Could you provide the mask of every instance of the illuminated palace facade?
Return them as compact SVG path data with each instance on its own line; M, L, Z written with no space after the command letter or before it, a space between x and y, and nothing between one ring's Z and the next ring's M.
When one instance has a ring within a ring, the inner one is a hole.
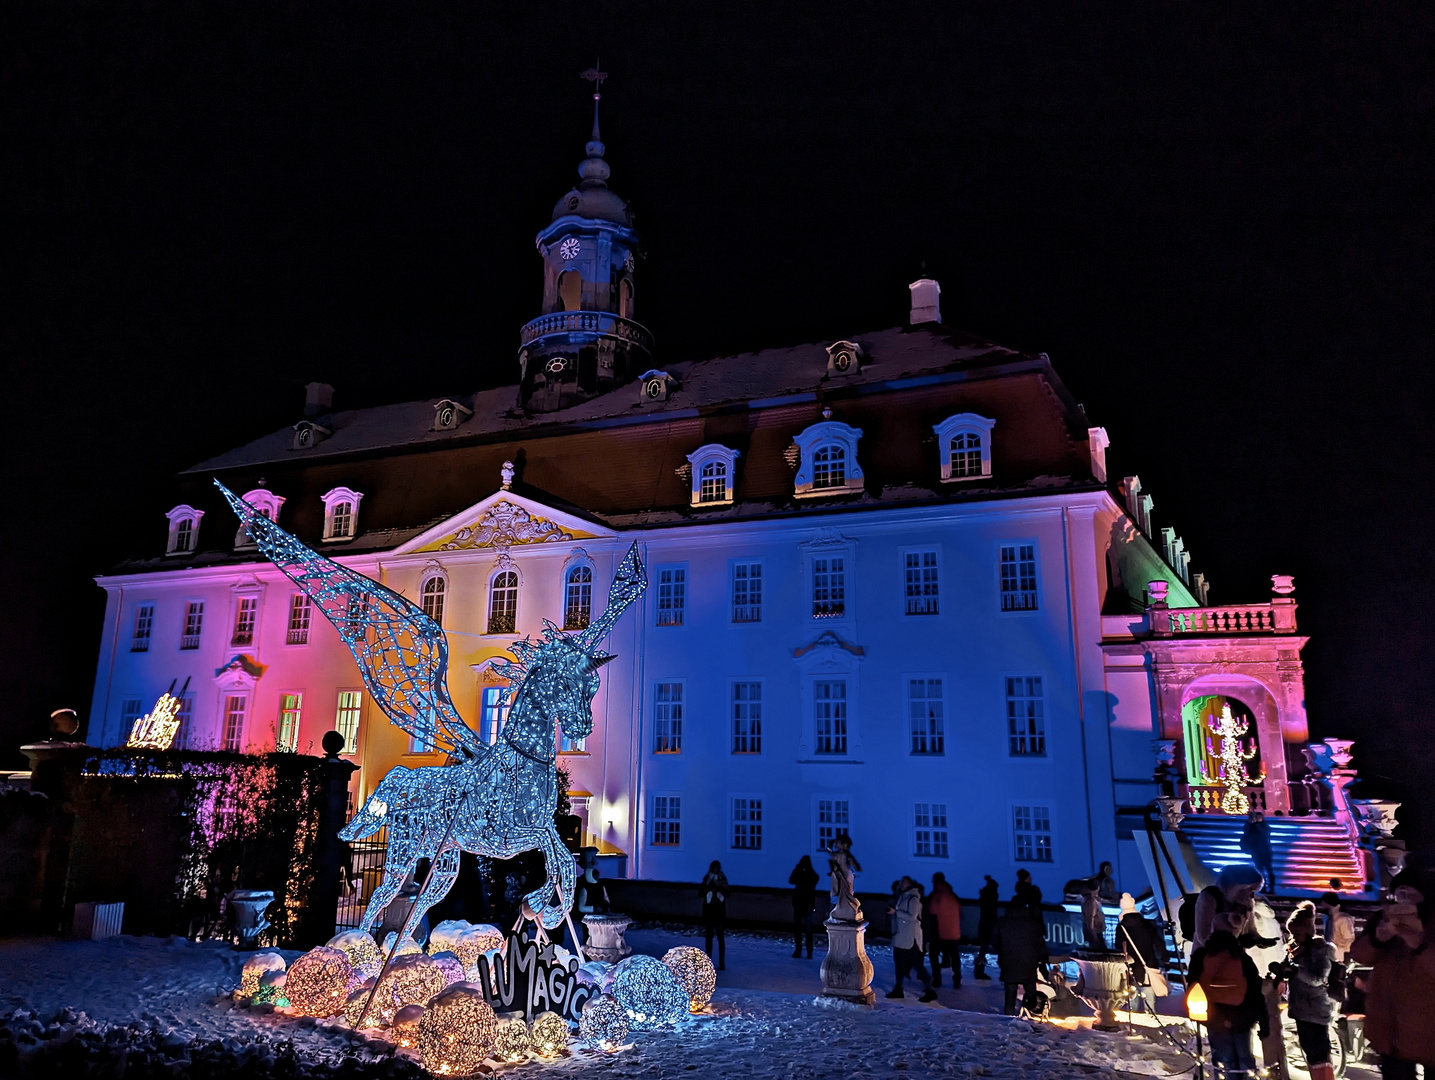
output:
M98 580L109 600L89 729L90 742L116 746L162 690L187 681L180 741L185 746L317 753L323 732L338 729L358 764L353 798L364 799L394 764L433 764L371 704L340 637L247 542L210 482L217 477L308 543L417 602L449 631L451 695L470 723L491 740L504 722L492 662L546 621L577 629L602 605L617 561L637 541L651 584L608 641L592 736L559 750L586 837L636 878L696 881L716 857L735 883L783 885L795 860L846 829L867 872L861 889L941 869L964 889L1026 865L1047 892L1111 859L1125 888L1145 888L1140 809L1161 793L1160 769L1193 816L1224 817L1220 797L1233 786L1268 809L1296 810L1321 763L1300 752L1307 736L1295 608L1285 578L1267 602L1212 609L1177 537L1151 525L1151 500L1136 479L1106 476L1106 431L1091 425L1049 363L942 325L936 281L913 282L907 325L872 333L835 325L832 341L667 364L635 314L637 237L626 203L611 190L596 124L579 177L536 239L544 268L543 311L522 329L515 385L447 399L335 412L329 387L312 384L302 420L186 471L152 550ZM1213 727L1228 704L1249 727L1246 781L1219 784L1223 758Z

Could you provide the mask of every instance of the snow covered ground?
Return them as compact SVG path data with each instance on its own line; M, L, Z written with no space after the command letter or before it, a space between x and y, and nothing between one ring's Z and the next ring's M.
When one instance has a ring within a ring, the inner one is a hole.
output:
M614 1078L743 1077L753 1080L816 1080L829 1077L926 1077L1065 1078L1076 1076L1168 1076L1191 1067L1153 1028L1134 1037L1030 1023L999 1016L1001 983L974 983L968 969L962 991L944 989L937 1003L923 1005L913 992L899 1002L881 996L891 986L889 950L869 949L877 969L878 1006L869 1010L819 998L821 946L814 960L790 958L790 943L750 936L729 936L726 967L708 1014L686 1019L676 1030L635 1035L631 1049L610 1057L575 1047L571 1056L553 1065L522 1065L523 1072L580 1070ZM0 942L0 1020L22 1007L43 1019L68 1006L102 1026L136 1024L155 1029L174 1048L192 1040L290 1039L306 1062L364 1059L385 1049L341 1028L230 1005L226 994L237 982L244 955L222 946L171 939L121 937L100 942L29 939ZM628 936L636 950L655 955L693 938L669 931L639 929Z

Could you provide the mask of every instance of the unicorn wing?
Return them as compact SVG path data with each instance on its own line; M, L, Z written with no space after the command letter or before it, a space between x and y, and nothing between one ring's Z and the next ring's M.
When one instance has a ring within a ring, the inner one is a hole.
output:
M621 561L611 586L607 605L603 611L590 622L589 626L575 636L576 641L585 652L592 653L615 624L625 609L636 601L647 588L648 579L635 542Z
M371 579L316 553L215 479L215 483L235 511L259 550L305 593L335 627L352 652L371 697L393 723L417 741L442 752L460 748L473 757L481 757L488 749L460 717L447 691L448 648L443 629L409 601Z

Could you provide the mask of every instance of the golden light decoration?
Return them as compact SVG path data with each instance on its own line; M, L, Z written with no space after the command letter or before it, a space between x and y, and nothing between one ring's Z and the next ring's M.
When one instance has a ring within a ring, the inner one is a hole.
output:
M612 994L628 1013L629 1026L633 1030L650 1030L676 1023L687 1011L688 999L672 972L658 959L644 955L632 955L619 962L612 971Z
M612 995L602 994L585 1001L580 1013L579 1034L592 1047L608 1053L617 1052L625 1043L629 1035L630 1027L626 1010Z
M695 1014L701 1012L711 1000L716 987L716 970L711 960L704 951L690 946L680 946L669 950L662 958L662 962L673 975L688 998L688 1011Z
M443 973L447 985L452 985L466 980L466 972L461 962L454 953L446 951L430 954L430 957Z
M407 1005L397 1011L390 1029L394 1042L400 1047L413 1049L419 1045L420 1027L427 1010L420 1005Z
M344 1018L351 1027L357 1027L361 1014L364 1014L364 1028L373 1028L382 1026L377 1007L370 1006L365 1014L364 1010L370 1000L375 984L375 978L368 978L350 994L344 1009Z
M271 951L257 952L246 959L242 968L240 985L233 995L236 1001L252 999L258 992L263 982L263 975L273 972L281 973L286 971L286 963L279 953Z
M135 721L127 743L127 748L143 748L161 750L169 749L180 725L179 712L181 702L179 698L166 691L156 702L150 713Z
M1208 1019L1208 999L1203 987L1198 983L1194 983L1186 990L1185 1001L1188 1017L1198 1023L1205 1023Z
M347 956L351 964L361 977L367 979L377 975L382 966L383 958L376 943L371 935L362 931L350 930L336 935L327 943L328 947L336 949Z
M321 945L300 956L288 970L285 985L285 994L289 999L291 1009L300 1015L322 1018L335 1015L344 1011L347 1000L358 982L353 967L341 951Z
M516 1063L525 1061L529 1055L531 1044L529 1029L521 1014L509 1014L498 1018L492 1055L495 1060L505 1063Z
M431 930L426 948L427 953L432 956L445 951L456 952L455 944L460 936L472 928L472 924L465 920L443 920Z
M382 946L381 953L383 957L388 957L391 953L396 957L424 953L423 948L411 937L406 937L398 945L396 950L394 946L397 936L396 932L391 931L385 938Z
M1223 813L1236 816L1246 815L1250 809L1250 802L1243 790L1251 781L1245 762L1257 756L1257 745L1253 738L1247 746L1242 746L1242 739L1247 733L1249 726L1248 720L1235 718L1228 703L1223 703L1221 716L1212 723L1212 730L1220 739L1221 783L1224 787L1220 805Z
M375 996L373 1009L378 1012L381 1023L387 1025L392 1023L396 1011L406 1005L428 1005L431 999L443 992L448 985L442 970L431 958L422 953L398 956L380 978Z
M418 1025L418 1049L424 1066L429 1072L443 1076L469 1076L477 1073L493 1048L497 1024L495 1013L484 997L481 987L471 983L460 983L447 989L432 1001Z
M530 1030L531 1049L538 1056L551 1059L560 1056L568 1044L571 1033L567 1022L557 1013L547 1010L534 1018Z

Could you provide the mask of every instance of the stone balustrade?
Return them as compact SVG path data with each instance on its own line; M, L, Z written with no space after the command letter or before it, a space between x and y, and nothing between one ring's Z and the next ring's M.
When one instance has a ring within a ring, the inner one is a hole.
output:
M1186 791L1186 798L1192 813L1201 814L1219 814L1224 812L1221 808L1221 800L1227 789L1221 785L1189 785ZM1242 788L1243 792L1249 800L1251 809L1265 812L1267 808L1265 788L1259 784Z
M1179 609L1154 609L1149 612L1152 633L1159 636L1206 634L1220 635L1239 634L1283 634L1296 632L1295 602L1279 599L1267 603Z

